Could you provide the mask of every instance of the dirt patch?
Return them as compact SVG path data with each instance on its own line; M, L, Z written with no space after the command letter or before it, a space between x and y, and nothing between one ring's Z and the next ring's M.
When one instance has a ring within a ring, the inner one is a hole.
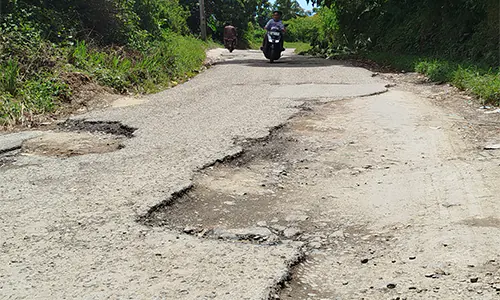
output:
M124 147L122 141L123 143L124 138L109 135L85 133L65 132L48 132L41 136L24 142L21 149L21 153L27 154L47 156L66 157L96 153L105 153L119 150Z
M138 105L142 104L146 102L146 99L142 97L121 97L111 102L111 106L114 107L125 107Z
M88 75L78 72L68 72L61 75L62 80L69 85L72 91L72 95L68 103L72 106L65 109L75 109L103 107L109 103L109 99L112 95L113 91L109 88L101 86L94 82Z

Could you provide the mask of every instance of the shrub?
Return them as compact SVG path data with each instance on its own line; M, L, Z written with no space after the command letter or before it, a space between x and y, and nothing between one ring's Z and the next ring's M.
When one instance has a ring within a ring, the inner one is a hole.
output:
M302 17L298 17L285 22L287 25L287 32L285 36L285 41L292 42L302 42L311 43L317 35L320 30L321 26L321 20L318 14L312 17L306 16Z
M18 87L19 75L19 66L17 62L11 59L1 66L0 75L0 90L4 92L10 93L12 96L16 96Z
M431 80L437 82L448 82L452 79L453 75L453 71L454 69L452 65L447 61L433 60L431 61L425 60L417 63L415 67L415 71L426 75Z

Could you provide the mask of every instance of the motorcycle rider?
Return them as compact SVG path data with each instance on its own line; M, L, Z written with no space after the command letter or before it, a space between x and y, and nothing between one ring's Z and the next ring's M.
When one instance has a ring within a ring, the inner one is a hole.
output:
M226 46L227 48L228 42L234 42L236 45L237 32L235 27L233 26L228 22L226 22L224 28L224 43Z
M286 29L284 25L281 20L282 15L282 11L274 11L272 17L263 28L268 32L271 28L276 27L284 33L286 32ZM261 48L261 50L265 49L265 47L267 42L267 38L265 35L264 40ZM283 52L284 51L286 50L283 47L283 39L281 39L280 42L280 46Z

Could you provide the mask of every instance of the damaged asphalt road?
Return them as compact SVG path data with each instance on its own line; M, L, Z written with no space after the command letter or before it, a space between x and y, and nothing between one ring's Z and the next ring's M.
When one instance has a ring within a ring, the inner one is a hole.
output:
M18 152L0 157L0 295L8 299L374 299L495 299L500 292L500 205L498 188L500 156L495 149L484 150L484 144L498 144L500 138L496 130L475 131L471 123L484 124L496 116L475 111L473 102L457 104L460 95L447 88L399 81L339 62L297 56L290 53L274 65L266 62L258 51L237 51L223 54L215 66L185 84L141 100L132 106L122 103L110 109L91 112L63 124L58 131L40 133L22 145L13 137L10 142ZM473 112L482 116L476 121Z
M112 298L151 299L265 299L275 294L278 284L287 278L291 267L301 256L300 243L278 243L270 245L203 239L163 227L149 227L137 221L154 207L169 199L170 195L192 185L192 177L199 169L242 151L239 141L265 137L270 129L284 123L297 112L304 99L294 97L294 93L286 93L287 87L302 84L335 84L350 85L349 98L386 89L383 83L371 77L369 71L326 61L287 55L279 64L269 65L258 52L240 51L183 85L149 97L140 105L119 107L90 113L77 118L92 121L118 122L136 130L133 137L121 141L123 147L116 151L66 157L58 157L33 154L18 155L0 170L0 245L0 294L7 299L97 299ZM330 88L315 96L326 99L335 89Z

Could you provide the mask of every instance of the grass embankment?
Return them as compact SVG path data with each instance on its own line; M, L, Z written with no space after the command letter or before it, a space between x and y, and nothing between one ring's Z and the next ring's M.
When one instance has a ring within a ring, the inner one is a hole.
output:
M457 62L445 59L431 58L407 55L396 55L384 53L367 53L362 55L380 64L393 67L399 70L414 71L424 75L434 82L446 83L450 83L459 89L467 91L476 96L484 103L500 105L500 77L499 70L495 70L490 68L469 62Z
M311 48L310 44L309 43L301 42L285 42L284 45L285 48L290 49L288 48L293 48L295 49L295 53L300 54L304 54L310 50Z

